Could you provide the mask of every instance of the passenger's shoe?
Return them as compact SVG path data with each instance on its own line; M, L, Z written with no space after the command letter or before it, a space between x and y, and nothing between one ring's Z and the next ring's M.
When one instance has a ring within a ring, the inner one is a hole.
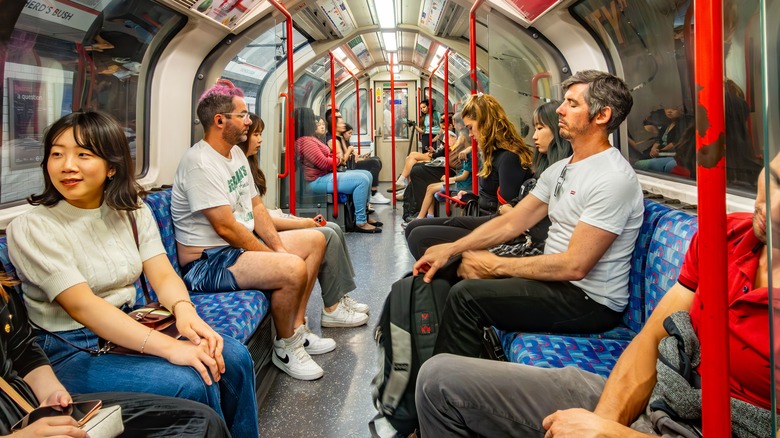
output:
M315 355L324 354L333 351L336 347L336 342L330 338L322 338L312 332L308 326L308 319L305 323L296 329L296 333L301 332L304 340L303 345L306 352L311 355Z
M396 200L399 201L403 201L404 199L404 192L400 192L399 190L396 195Z
M396 187L396 192L402 191L406 189L406 184L404 183L398 184L397 182ZM391 187L387 189L388 194L393 192L393 188Z
M361 313L368 314L370 310L369 306L366 304L360 303L352 298L347 294L346 294L340 299L340 303L345 307L352 310L357 313Z
M356 327L361 326L367 323L369 318L367 314L355 312L355 311L346 307L340 302L336 309L332 312L328 312L323 308L321 319L321 325L324 327Z
M292 377L299 380L315 380L321 378L324 373L323 369L314 361L304 348L304 341L302 331L296 331L292 337L284 339L279 339L274 341L272 362L280 369Z
M369 201L370 203L375 204L389 204L390 200L382 195L381 193L377 192L374 195L370 196Z

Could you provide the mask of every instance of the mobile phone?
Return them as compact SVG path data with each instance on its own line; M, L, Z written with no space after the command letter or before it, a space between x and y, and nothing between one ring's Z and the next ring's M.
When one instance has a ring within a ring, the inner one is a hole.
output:
M102 405L102 401L97 400L79 402L70 404L64 407L58 405L54 406L49 406L39 407L35 409L13 426L11 430L19 430L43 418L57 416L69 416L76 420L81 427L90 420L98 411Z
M317 216L312 219L319 225L322 226L324 226L326 222L323 216L321 215L317 215Z

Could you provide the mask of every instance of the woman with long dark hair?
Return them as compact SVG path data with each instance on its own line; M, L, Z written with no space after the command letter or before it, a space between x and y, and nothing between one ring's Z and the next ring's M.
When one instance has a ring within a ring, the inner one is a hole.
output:
M187 398L207 404L224 417L234 436L257 436L258 423L252 360L246 348L234 339L220 336L199 317L184 284L167 257L153 214L141 200L126 136L113 117L97 112L81 112L67 115L54 123L44 134L43 193L27 200L36 207L13 220L7 230L10 259L17 268L30 318L38 328L38 341L49 358L56 375L70 392L135 391ZM178 340L142 325L125 313L136 300L135 279L145 274L163 306L175 315L177 328L186 340ZM98 346L99 337L139 353L139 355L93 354Z

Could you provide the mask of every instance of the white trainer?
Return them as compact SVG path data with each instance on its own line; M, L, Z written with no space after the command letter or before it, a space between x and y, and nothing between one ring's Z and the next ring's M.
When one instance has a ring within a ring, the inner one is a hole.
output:
M346 293L340 300L341 304L357 313L363 313L368 314L370 310L369 306L366 304L360 303L352 298Z
M292 337L284 339L279 339L274 341L274 350L272 358L273 364L292 377L299 380L315 380L321 378L324 373L323 369L314 361L304 348L304 341L302 331L296 331Z
M333 351L336 347L336 342L330 338L322 338L312 332L308 326L308 321L296 329L296 333L301 332L304 340L303 345L306 352L310 355L317 355L327 353Z
M321 319L321 325L324 327L357 327L366 324L369 318L367 314L355 312L354 310L348 308L340 302L337 307L333 312L328 312L323 308Z
M370 203L375 204L389 204L390 200L377 191L375 194L370 196L369 201Z

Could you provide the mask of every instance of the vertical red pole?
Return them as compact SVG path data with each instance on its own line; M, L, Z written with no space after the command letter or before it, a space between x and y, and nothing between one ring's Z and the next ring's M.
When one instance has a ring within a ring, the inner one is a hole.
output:
M432 134L433 124L433 103L432 82L434 73L438 68L438 64L435 70L432 72L429 78L428 103L429 132L429 141L432 147L433 132Z
M449 98L448 94L449 84L449 64L448 60L450 52L449 48L444 55L444 111L443 116L445 121L444 126L444 131L443 135L445 148L445 191L449 196L449 171L450 155L449 132ZM451 202L448 198L446 202L445 211L448 217L451 213Z
M357 129L358 155L362 154L361 153L360 121L361 117L360 110L360 90L359 81L355 76L356 90L356 96L357 100L356 104L357 116Z
M392 171L393 207L395 210L397 201L396 196L396 183L397 179L396 174L396 145L395 134L396 130L395 123L396 119L395 114L395 93L394 70L394 53L390 52L390 83L391 105L391 138L392 160Z
M697 94L697 117L707 117L706 123L697 120L697 145L698 157L706 157L698 163L699 238L701 265L699 289L708 292L701 295L703 311L700 331L702 358L701 364L703 413L703 432L709 438L730 437L731 433L728 362L729 358L728 328L727 259L726 253L725 164L725 149L724 142L724 98L723 31L722 2L694 1L696 31L694 36L695 64L695 79Z
M290 174L289 182L290 192L290 213L294 215L296 211L296 189L295 166L295 151L294 144L295 138L294 117L294 85L293 36L293 25L292 17L285 7L276 0L269 0L269 2L281 12L286 17L287 47L287 78L288 82L287 101L287 125L285 153L286 154L287 168Z
M333 52L329 52L330 63L331 89L331 126L332 162L333 184L333 216L338 218L338 200L337 171L338 164L336 138L337 134L336 111L335 69Z
M472 95L477 94L477 61L476 38L476 12L484 0L475 0L469 13L469 42L470 64L471 91ZM478 158L477 143L476 139L472 138L472 190L474 194L478 193Z

